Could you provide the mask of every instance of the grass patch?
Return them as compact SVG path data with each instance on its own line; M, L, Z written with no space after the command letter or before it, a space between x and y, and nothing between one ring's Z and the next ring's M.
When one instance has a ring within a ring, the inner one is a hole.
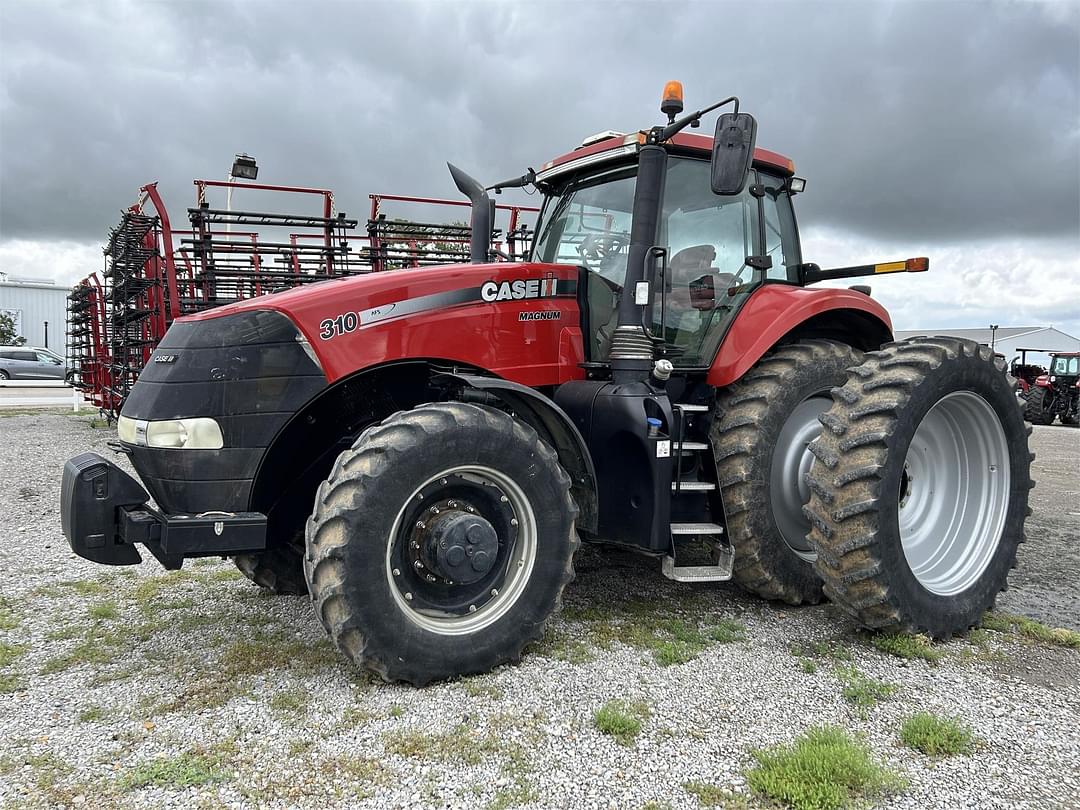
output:
M306 709L308 702L308 695L304 691L297 689L276 693L271 699L269 705L272 710L285 713L301 713Z
M971 753L976 740L970 728L953 718L941 718L926 712L920 712L907 719L902 726L900 734L902 741L910 747L930 756L945 756Z
M204 752L187 752L175 757L154 759L140 764L120 774L117 780L118 787L124 791L131 791L150 786L178 789L224 781L228 780L228 775L222 768L223 755L219 752Z
M92 706L80 711L77 722L81 723L100 722L106 718L107 714L105 710L98 706Z
M873 679L860 672L856 667L837 668L837 676L843 685L842 696L850 704L861 709L865 709L890 696L898 690L898 686Z
M703 807L719 807L725 810L749 810L749 805L745 796L736 794L731 791L711 784L698 782L688 782L683 784L683 789L697 798L699 805Z
M942 651L933 647L931 639L927 635L891 634L878 634L871 637L871 643L876 649L899 658L908 659L921 659L933 663L940 661L944 655Z
M757 763L747 774L748 784L754 792L775 801L785 803L795 810L837 810L864 802L872 797L903 787L903 780L874 761L867 747L847 734L844 730L833 727L812 728L788 746L779 746L752 754Z
M7 631L16 629L20 625L20 620L18 614L7 599L0 598L0 630Z
M21 654L25 648L24 645L8 643L9 642L0 642L0 668L6 667L13 663Z
M557 651L551 656L578 663L594 658L593 648L608 649L616 643L650 652L655 661L662 666L684 663L693 659L712 644L746 641L745 627L740 623L710 615L710 603L688 597L689 601L680 603L681 611L690 619L668 611L653 601L633 599L608 604L564 608L563 617L569 623L585 626L569 628L573 636L563 633L553 643ZM543 655L547 651L541 648L538 652ZM701 616L707 617L703 622L697 619Z
M789 650L790 654L797 658L824 660L830 660L843 663L853 662L854 658L850 650L837 641L820 641L809 644L793 644Z
M464 724L460 724L450 731L437 733L425 733L412 730L391 731L383 735L383 746L386 751L407 758L421 760L434 760L459 762L469 765L477 765L482 761L485 755L497 753L500 749L497 737L482 734Z
M78 594L86 596L95 596L104 595L108 593L110 589L106 584L100 581L92 580L74 580L59 583L59 587L68 588Z
M567 632L553 628L549 626L541 640L529 646L529 652L548 658L565 661L574 665L588 663L596 658L592 648L586 643L578 639L572 638Z
M496 685L483 681L481 677L464 678L460 682L465 693L471 697L487 697L493 700L502 699L503 693Z
M161 598L168 590L180 583L194 581L197 577L190 572L182 570L175 570L162 575L142 579L132 591L132 599L145 611L152 611L158 609Z
M643 727L644 722L651 714L647 705L640 702L631 703L624 701L608 701L594 713L594 723L597 729L602 733L612 737L620 744L624 746L630 746Z
M1052 628L1037 621L1021 615L986 612L982 618L981 626L986 629L1004 633L1013 633L1045 644L1073 649L1080 649L1080 633L1062 628Z
M807 658L800 658L799 668L801 672L808 674L815 674L818 670L818 665L814 660Z
M91 619L100 620L111 620L115 619L120 615L117 606L114 602L102 602L91 606L88 610L88 614Z
M0 673L0 694L8 694L20 691L26 688L24 680L18 676L12 673Z
M289 741L288 751L291 756L301 756L313 750L315 746L315 741L308 739L297 739Z
M114 658L116 653L111 647L100 644L92 640L88 640L80 643L68 652L52 658L45 662L40 671L41 675L49 675L65 671L71 667L86 664L103 664L110 663Z

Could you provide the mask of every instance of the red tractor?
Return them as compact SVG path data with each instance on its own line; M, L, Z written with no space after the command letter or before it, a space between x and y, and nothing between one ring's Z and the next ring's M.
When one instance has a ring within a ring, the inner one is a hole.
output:
M519 657L559 605L581 537L657 557L664 575L679 581L734 581L765 598L799 605L829 598L866 626L949 636L974 626L1004 586L1022 537L1031 480L1026 427L1005 374L986 347L941 336L894 343L889 315L865 288L813 288L816 281L928 269L926 258L826 270L803 260L792 202L805 185L789 158L755 147L756 123L734 97L684 116L679 85L670 84L661 107L668 122L630 135L607 133L521 177L491 188L536 186L544 200L529 261L492 262L490 190L452 166L453 180L472 201L471 264L354 276L253 299L176 320L127 398L117 424L120 441L143 484L94 453L71 458L63 472L63 532L77 554L105 564L137 564L139 544L170 569L193 557L229 555L252 581L280 593L309 593L320 621L345 656L388 679L419 683L486 670ZM712 138L683 131L726 104ZM687 550L705 545L712 553L693 565Z
M1058 417L1062 425L1077 426L1080 422L1078 411L1080 404L1080 352L1050 352L1051 362L1049 371L1043 371L1023 395L1025 404L1024 418L1035 424L1050 425Z
M1014 378L1017 396L1021 397L1027 394L1039 377L1048 373L1045 367L1027 362L1027 354L1031 352L1042 352L1040 349L1019 348L1019 356L1014 357L1009 366L1009 374Z

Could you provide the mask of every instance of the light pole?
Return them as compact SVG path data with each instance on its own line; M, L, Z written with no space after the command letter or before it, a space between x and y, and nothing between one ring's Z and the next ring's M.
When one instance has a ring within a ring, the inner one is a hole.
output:
M995 348L996 338L996 332L1000 325L994 324L990 324L991 334L992 332L991 345L991 349L993 352Z
M231 184L227 187L226 212L231 212L231 204L233 189L231 183L236 179L256 180L258 172L257 164L254 158L249 156L245 153L241 153L234 156L234 161L226 181ZM226 221L226 232L231 234L231 222Z

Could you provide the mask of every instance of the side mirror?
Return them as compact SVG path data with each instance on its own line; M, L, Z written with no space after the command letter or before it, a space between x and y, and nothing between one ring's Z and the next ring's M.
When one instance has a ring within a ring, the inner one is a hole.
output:
M711 187L714 194L726 196L731 196L741 193L744 187L751 167L756 139L757 124L752 115L745 113L724 113L717 119L711 162Z
M715 308L715 290L714 279L712 275L704 275L692 281L688 284L691 306L695 309L708 311Z

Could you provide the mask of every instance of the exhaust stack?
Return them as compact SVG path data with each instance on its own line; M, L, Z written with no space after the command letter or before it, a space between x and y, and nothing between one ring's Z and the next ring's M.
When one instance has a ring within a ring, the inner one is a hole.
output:
M471 202L471 216L470 259L471 263L485 263L490 261L490 243L495 217L495 204L481 184L466 173L452 164L448 163L448 168L457 187Z

